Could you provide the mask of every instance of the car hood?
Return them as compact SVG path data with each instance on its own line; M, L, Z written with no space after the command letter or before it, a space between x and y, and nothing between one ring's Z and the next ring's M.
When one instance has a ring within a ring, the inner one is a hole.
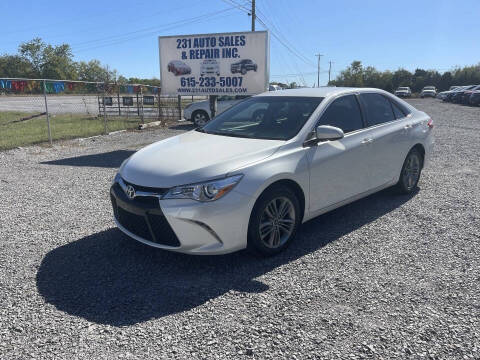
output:
M121 176L127 181L141 186L166 188L174 186L198 182L221 177L234 170L269 157L284 144L284 141L240 138L207 134L195 131L191 131L150 145L133 154L122 166L120 170Z

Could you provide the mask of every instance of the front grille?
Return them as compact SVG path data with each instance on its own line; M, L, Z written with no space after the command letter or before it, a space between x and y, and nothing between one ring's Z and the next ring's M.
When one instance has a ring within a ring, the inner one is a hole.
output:
M166 219L165 216L161 216L152 214L148 214L147 217L153 233L154 235L154 242L165 245L170 246L177 247L181 245L178 239L173 230Z
M134 214L125 210L120 207L117 207L117 215L118 215L117 219L121 225L129 231L138 236L147 240L151 241L152 237L147 224L144 217L139 215Z
M158 198L138 197L132 200L128 199L121 188L117 183L112 187L111 194L111 200L115 218L126 230L146 240L162 245L177 247L181 245L176 235L161 210ZM149 204L147 199L154 199L155 201Z
M126 185L130 185L134 187L135 191L140 191L156 193L160 195L161 195L165 194L168 190L168 188L164 188L150 187L142 186L138 185L128 182L124 179L122 179Z

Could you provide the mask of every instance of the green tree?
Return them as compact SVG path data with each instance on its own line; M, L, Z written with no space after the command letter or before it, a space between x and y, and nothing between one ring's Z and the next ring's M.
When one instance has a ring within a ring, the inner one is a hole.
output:
M36 74L30 62L24 58L18 55L4 55L0 57L0 77L23 77L28 78L35 77Z
M45 43L39 38L34 38L33 40L20 44L19 49L19 55L26 61L30 63L33 70L33 77L41 78L64 79L76 79L76 69L70 46L67 44L62 44L57 46L53 46Z
M88 62L82 61L76 64L76 69L78 76L78 80L86 81L107 82L112 82L116 80L117 75L116 70L109 70L107 66L103 66L99 60L91 60Z

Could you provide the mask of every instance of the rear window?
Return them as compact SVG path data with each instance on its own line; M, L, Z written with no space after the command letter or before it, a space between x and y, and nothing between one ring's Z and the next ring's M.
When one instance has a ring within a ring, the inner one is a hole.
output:
M388 99L381 94L373 93L364 93L360 94L360 98L363 104L366 111L367 116L367 120L368 126L372 126L388 122L396 119L391 105Z
M398 120L397 114L395 109L399 109L397 110L400 111L403 116L400 117L404 117L411 113L411 112L406 106L399 102L394 99L390 98L389 99L390 101L394 110L394 112Z

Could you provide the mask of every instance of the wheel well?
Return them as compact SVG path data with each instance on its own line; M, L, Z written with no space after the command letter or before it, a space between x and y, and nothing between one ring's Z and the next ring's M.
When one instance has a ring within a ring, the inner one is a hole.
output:
M415 149L420 152L420 153L422 156L422 168L423 166L423 165L425 157L425 149L423 145L419 143L420 144L416 144L412 149L412 150Z
M275 186L281 185L285 186L289 188L294 192L298 199L300 203L300 207L301 213L300 219L303 220L305 208L305 197L304 193L302 189L298 184L298 183L292 180L288 179L282 179L284 180L279 180L271 184L265 189L263 190L262 194L269 190L271 188Z
M207 111L200 109L196 109L198 110L193 111L192 115L192 119L196 113L204 113L207 119L209 119L209 116Z

